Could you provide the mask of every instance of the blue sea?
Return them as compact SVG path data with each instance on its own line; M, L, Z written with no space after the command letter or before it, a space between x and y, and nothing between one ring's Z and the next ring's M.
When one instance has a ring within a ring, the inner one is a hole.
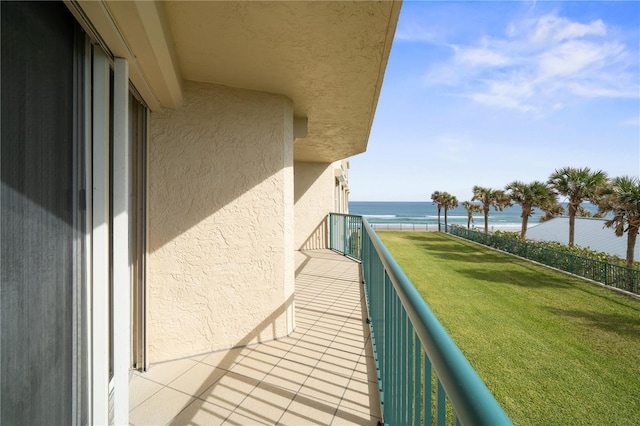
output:
M371 202L349 201L349 213L364 216L370 224L388 224L391 228L396 229L403 225L415 225L423 229L437 229L438 217L437 206L431 202ZM522 210L516 203L514 206L505 208L503 212L495 211L492 207L489 214L489 229L519 230L522 222L521 215ZM461 206L455 209L449 210L447 214L448 224L453 224L467 226L468 217L465 208ZM528 227L538 224L540 217L544 213L539 209L534 209L534 214L529 218ZM482 213L474 215L472 226L484 228L484 218ZM597 211L596 207L584 202L583 206L593 212ZM444 210L441 210L441 223L444 223Z

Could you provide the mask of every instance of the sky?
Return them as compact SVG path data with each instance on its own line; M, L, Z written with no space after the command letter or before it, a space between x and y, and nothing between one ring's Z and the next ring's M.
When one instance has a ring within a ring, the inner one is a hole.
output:
M405 1L402 7L366 152L350 158L349 184L351 201L429 201L433 191L446 191L456 196L460 202L471 199L474 184L499 189L516 180L525 182L544 181L557 169L569 166L604 170L610 177L640 174L640 1L467 1Z

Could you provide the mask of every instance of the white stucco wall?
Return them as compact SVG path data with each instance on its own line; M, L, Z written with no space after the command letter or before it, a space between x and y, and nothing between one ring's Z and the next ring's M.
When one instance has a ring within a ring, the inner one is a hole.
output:
M299 250L319 249L326 248L328 243L327 215L333 211L335 179L334 174L334 163L294 162L295 188L295 248Z
M180 108L151 114L149 128L148 182L147 335L149 362L155 362L282 337L293 331L294 253L293 158L293 113L291 101L282 96L205 84L187 82L184 89L185 102Z

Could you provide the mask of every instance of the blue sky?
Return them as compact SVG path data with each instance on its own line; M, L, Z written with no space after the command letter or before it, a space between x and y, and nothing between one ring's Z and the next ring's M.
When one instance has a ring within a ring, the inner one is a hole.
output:
M546 179L557 168L571 166L605 170L610 176L640 175L640 1L557 2L545 1L475 1L471 2L405 1L402 8L366 153L351 158L349 180L351 201L427 201L434 190L451 192L460 201L471 199L473 185L501 188L515 180L529 182Z

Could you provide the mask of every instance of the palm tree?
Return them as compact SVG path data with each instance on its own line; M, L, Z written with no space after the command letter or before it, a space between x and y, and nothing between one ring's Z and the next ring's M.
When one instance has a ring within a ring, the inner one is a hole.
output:
M459 203L456 197L450 194L445 192L443 203L444 211L445 228L445 232L446 232L448 228L447 217L447 213L449 209L453 209L458 207Z
M555 203L549 206L541 207L541 208L545 213L545 215L540 217L540 222L543 222L551 219L557 216L562 215L565 213L565 209L559 203Z
M467 229L470 229L470 224L474 222L473 213L479 213L482 211L481 206L477 204L470 201L464 201L463 200L462 205L466 210L468 215L468 222Z
M488 219L490 206L493 206L496 211L503 211L504 208L512 205L508 196L504 191L478 186L473 186L473 196L472 201L480 201L482 204L482 209L484 216L484 229L485 233L488 233Z
M599 211L595 213L581 206L578 210L577 212L577 216L579 217L590 218L597 218L601 219L605 217L606 212Z
M568 197L569 231L569 246L574 246L575 226L575 218L582 202L588 200L598 205L597 196L599 190L608 180L605 172L600 170L592 171L587 167L583 168L566 167L561 169L556 169L549 178L548 183L558 194Z
M522 210L521 219L522 217L522 224L520 237L525 240L529 217L534 213L534 207L546 208L556 203L556 197L554 192L547 184L537 181L527 184L520 181L513 181L505 187L509 193L510 199L521 206Z
M580 217L588 218L592 217L592 212L589 210L581 206L580 206L577 211L577 216Z
M603 187L600 192L599 205L600 212L604 213L613 212L613 218L604 223L608 228L614 228L616 236L622 236L626 231L627 235L626 267L633 267L634 261L634 254L636 241L640 228L640 181L637 177L622 176L614 179L610 184Z
M443 206L443 202L444 200L443 196L444 192L436 191L434 191L431 195L431 199L433 203L437 205L438 215L438 230L440 233L440 220L441 210Z

